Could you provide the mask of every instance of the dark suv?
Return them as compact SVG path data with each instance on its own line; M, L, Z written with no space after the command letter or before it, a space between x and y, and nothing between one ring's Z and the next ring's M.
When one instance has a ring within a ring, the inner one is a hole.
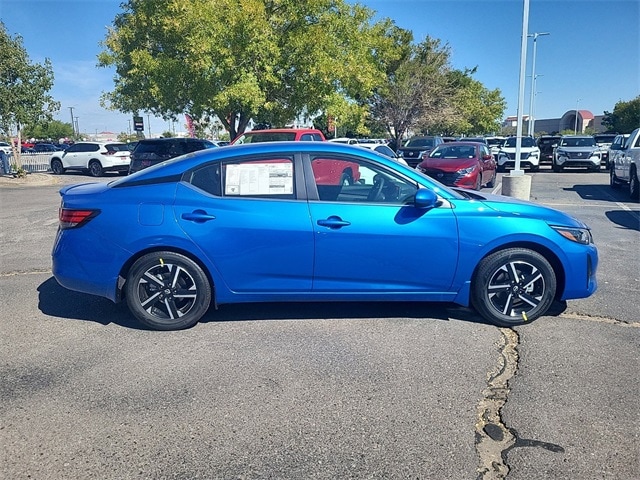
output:
M131 153L131 160L129 170L129 174L133 173L169 159L193 152L211 148L219 148L216 144L208 140L192 138L160 138L158 139L144 139L139 141Z
M538 147L540 150L540 163L544 162L551 163L553 159L554 150L560 142L562 136L550 135L543 135L538 138L537 143Z
M437 136L417 136L411 138L404 146L397 149L397 151L407 163L410 167L415 168L422 160L423 155L427 155L436 147L444 142L444 138Z

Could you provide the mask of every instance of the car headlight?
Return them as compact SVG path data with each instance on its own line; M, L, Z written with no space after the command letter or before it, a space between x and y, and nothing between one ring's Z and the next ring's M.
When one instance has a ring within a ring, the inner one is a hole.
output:
M591 233L589 229L581 228L570 227L554 226L550 226L555 230L561 235L567 239L574 242L586 245L593 243L593 239Z
M458 170L457 173L461 175L467 175L473 172L476 168L476 166L472 166L467 168Z
M426 171L427 170L419 165L418 165L414 168L418 171L422 173L425 173Z
M565 156L567 155L565 151L563 150L556 150L557 157L558 156Z

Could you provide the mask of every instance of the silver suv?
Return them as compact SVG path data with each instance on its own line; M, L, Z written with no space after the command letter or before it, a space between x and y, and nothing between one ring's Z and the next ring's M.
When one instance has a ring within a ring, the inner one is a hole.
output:
M566 167L585 167L591 171L599 171L603 154L597 145L593 136L579 135L569 135L562 137L558 146L555 151L552 166L553 172L560 172Z

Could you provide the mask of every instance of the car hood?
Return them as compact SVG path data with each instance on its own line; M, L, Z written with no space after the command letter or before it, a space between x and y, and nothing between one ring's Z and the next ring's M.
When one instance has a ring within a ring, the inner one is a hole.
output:
M516 147L501 147L501 151L508 153L515 153L516 149ZM531 152L539 150L539 148L537 147L521 147L521 152Z
M558 149L559 150L570 152L592 152L596 150L599 150L599 147L595 146L562 146L558 147Z
M501 195L497 195L474 192L457 188L453 189L465 196L481 203L494 211L510 217L533 218L544 221L550 225L563 226L582 228L589 228L586 224L570 215L561 211L532 202Z
M452 172L478 165L478 160L465 158L459 159L451 159L427 158L419 164L420 167L428 169L436 169L447 172Z

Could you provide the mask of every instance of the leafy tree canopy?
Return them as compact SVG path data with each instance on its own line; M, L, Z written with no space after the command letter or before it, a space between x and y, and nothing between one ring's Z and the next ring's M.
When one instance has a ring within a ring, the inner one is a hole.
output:
M24 134L26 138L46 139L50 139L56 142L61 138L70 138L74 136L74 131L71 123L67 123L57 120L52 120L47 122L39 123L35 125L28 126L24 128Z
M639 96L629 101L619 101L614 107L613 112L604 111L604 117L602 121L603 125L607 126L609 131L621 133L629 133L640 126L640 96Z
M446 110L452 90L446 74L450 71L450 49L448 44L442 44L440 40L428 37L421 43L410 48L404 56L398 59L397 63L387 70L387 82L378 89L372 97L370 105L372 121L385 128L398 145L405 133L412 129L427 130Z
M170 119L187 112L195 119L217 116L232 137L245 129L251 117L276 126L283 125L302 115L311 115L325 110L328 101L336 92L355 101L366 98L385 76L381 74L402 55L397 46L406 35L389 21L372 23L372 11L359 5L351 5L342 0L171 0L127 0L105 39L98 60L101 67L115 67L114 90L103 95L103 105L125 112L135 113L142 110Z
M34 125L52 120L53 114L59 110L60 106L48 93L53 85L53 72L50 60L46 58L43 65L31 63L20 36L11 37L8 33L4 24L0 21L0 132L7 136L17 135L19 144L21 140L22 128L26 125ZM20 171L20 149L14 149L14 156Z

